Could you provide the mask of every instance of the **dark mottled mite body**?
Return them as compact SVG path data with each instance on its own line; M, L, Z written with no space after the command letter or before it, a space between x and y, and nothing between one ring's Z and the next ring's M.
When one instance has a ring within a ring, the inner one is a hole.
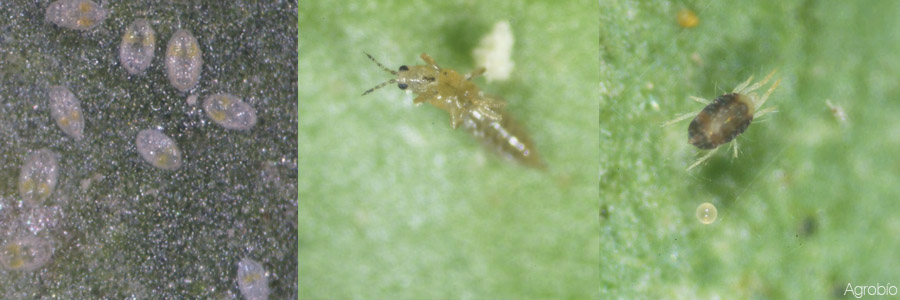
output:
M753 84L753 76L734 88L733 92L717 97L713 102L697 97L690 97L696 101L706 104L702 111L695 116L688 129L689 143L701 149L710 151L698 159L687 168L689 170L709 159L721 145L731 142L746 130L753 120L771 112L775 111L775 107L760 109L780 83L782 79L777 79L766 91L762 96L758 96L754 91L768 83L774 76L777 71L773 71L760 81ZM663 124L664 127L689 118L694 114L688 113L680 116ZM739 154L737 140L732 143L735 158Z
M485 146L497 152L500 156L523 164L530 167L543 168L544 166L536 151L533 143L522 127L504 111L506 102L498 97L485 95L470 79L485 73L483 67L465 76L451 69L440 68L431 57L424 53L420 56L427 65L411 66L401 66L397 72L386 68L371 56L367 54L378 66L397 77L366 91L363 96L388 84L397 83L399 88L404 90L408 89L418 96L413 100L416 104L426 102L450 114L451 126L455 129L461 125Z
M722 144L729 142L745 131L752 121L754 110L751 100L746 96L736 93L720 95L713 103L706 106L693 120L690 124L688 131L689 137L689 142L693 145L701 149L713 149Z

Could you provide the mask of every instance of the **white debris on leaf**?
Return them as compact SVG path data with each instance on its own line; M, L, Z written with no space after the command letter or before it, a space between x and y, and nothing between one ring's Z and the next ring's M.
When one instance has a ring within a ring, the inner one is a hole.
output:
M191 106L193 106L197 105L198 97L196 94L192 94L186 99L186 103Z
M514 42L513 35L508 21L500 21L495 24L491 32L484 36L477 47L472 52L478 67L484 67L487 71L483 74L489 82L495 80L502 81L508 79L514 67L514 63L511 59L512 49Z

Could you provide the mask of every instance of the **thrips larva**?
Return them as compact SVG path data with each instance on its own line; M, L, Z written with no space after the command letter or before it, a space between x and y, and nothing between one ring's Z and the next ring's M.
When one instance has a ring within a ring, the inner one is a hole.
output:
M404 65L396 71L389 70L367 53L367 56L381 68L397 77L376 86L363 93L365 95L388 84L397 83L399 88L403 90L409 89L418 96L413 101L417 104L426 102L449 113L452 128L458 128L461 124L486 147L494 150L503 157L517 161L528 166L540 168L544 166L536 151L533 143L522 127L513 120L504 110L506 102L498 97L485 95L470 79L485 73L485 68L480 68L469 74L463 75L453 70L439 67L431 57L424 53L420 56L427 65L408 66Z
M93 1L85 0L60 0L50 4L46 9L45 18L49 21L61 27L78 30L88 30L93 28L102 23L108 15L108 11Z
M150 65L154 55L156 43L156 34L149 22L145 19L137 19L125 29L120 47L119 56L119 61L129 74L135 75L144 72Z
M245 299L252 300L261 300L268 299L269 289L265 270L261 264L249 258L244 258L238 262L237 277L238 285L241 292Z
M139 132L136 138L136 143L137 149L143 159L155 167L166 170L174 170L179 168L182 163L180 150L174 140L157 130L146 129Z
M44 265L49 259L53 251L53 248L49 241L39 237L30 235L17 238L7 243L0 248L0 262L7 270L33 271Z
M830 100L831 99L827 99L826 104L830 111L834 117L836 119L841 122L841 125L846 125L847 121L847 116L842 106L833 104Z
M18 185L19 193L23 201L27 203L38 204L47 199L53 191L57 182L59 169L57 154L48 149L44 148L30 153L21 168Z
M203 108L209 118L221 126L227 129L238 130L247 130L253 127L257 121L257 117L254 109L237 97L230 94L221 93L207 97L204 101Z
M202 66L202 54L197 40L188 30L179 29L171 38L168 42L165 59L165 63L168 77L172 85L182 92L185 92L193 88L197 83L201 74Z
M775 74L774 70L761 81L751 85L753 77L740 84L730 93L719 96L712 102L696 97L690 97L696 101L707 104L701 112L697 114L689 126L688 131L689 143L701 149L712 150L692 164L688 169L692 168L709 159L718 147L733 140L747 129L753 119L774 111L775 107L759 110L782 80L776 80L768 90L760 98L753 92L769 82ZM671 121L665 123L664 126L689 118L692 114L682 115ZM736 140L733 144L735 158L738 153L738 146Z
M85 123L81 107L80 102L72 92L68 88L61 86L51 86L49 89L51 116L62 131L77 141L82 139Z

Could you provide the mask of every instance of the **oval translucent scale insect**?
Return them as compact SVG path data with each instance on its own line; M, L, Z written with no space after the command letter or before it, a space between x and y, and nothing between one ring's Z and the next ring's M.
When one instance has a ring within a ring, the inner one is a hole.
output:
M20 196L24 202L28 203L37 204L41 203L47 199L53 191L57 182L59 169L57 154L48 149L44 148L32 152L26 159L20 170L18 186Z
M751 85L753 77L740 84L730 93L719 96L712 102L696 97L690 98L707 105L695 117L688 128L688 142L698 148L711 151L699 159L687 169L690 169L709 159L720 145L730 142L745 131L754 119L773 111L775 107L759 110L780 83L780 79L776 80L768 90L760 98L753 92L770 81L776 72L774 70L761 81ZM666 122L664 126L689 118L693 114L684 114L671 121ZM733 144L735 157L737 156L738 150L737 140Z
M196 85L200 77L203 63L202 58L202 54L197 40L188 30L180 29L172 36L168 43L166 52L165 63L169 80L172 85L177 89L183 92L189 91Z
M103 22L108 15L108 11L93 1L85 0L60 0L50 4L46 10L45 18L49 21L61 27L77 30L90 30Z
M261 264L249 258L244 258L238 263L237 274L237 278L239 289L246 300L261 300L268 299L269 292L268 281L265 270Z
M121 64L130 74L135 75L144 72L150 65L154 55L156 42L156 34L149 22L145 19L137 19L125 29L120 47L119 56L119 60Z
M180 150L174 140L157 130L146 129L139 132L136 138L136 143L137 149L143 159L155 167L166 170L174 170L179 168L182 163Z
M695 214L698 219L702 224L707 225L712 223L716 221L717 215L717 211L716 207L712 204L707 202L708 203L703 203L697 207Z
M257 121L257 117L254 109L237 97L230 94L221 93L207 97L204 101L203 108L209 118L221 126L227 129L238 130L247 130L253 127Z
M51 116L62 131L77 141L82 139L85 123L81 107L80 102L68 88L61 86L51 86L49 89Z
M3 245L0 249L0 262L8 270L32 271L41 267L48 262L53 250L53 248L50 242L37 236L28 235L13 240Z
M414 103L428 103L449 113L452 128L457 128L461 124L486 147L495 151L501 156L532 167L543 168L544 166L530 138L519 124L514 121L504 110L506 102L498 97L485 95L470 79L483 74L485 70L481 68L467 75L463 75L451 69L440 68L431 57L424 53L420 56L427 65L413 66L401 66L398 71L393 71L385 67L371 56L367 54L369 58L386 71L398 76L362 93L365 95L388 84L397 83L399 88L404 90L408 89L417 94Z

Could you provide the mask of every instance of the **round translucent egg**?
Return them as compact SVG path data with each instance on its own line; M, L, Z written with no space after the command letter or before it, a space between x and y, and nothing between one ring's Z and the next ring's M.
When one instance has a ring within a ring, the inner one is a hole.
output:
M716 221L717 215L717 211L716 207L712 204L707 202L702 204L697 207L696 212L696 216L701 223L705 225L711 224Z

